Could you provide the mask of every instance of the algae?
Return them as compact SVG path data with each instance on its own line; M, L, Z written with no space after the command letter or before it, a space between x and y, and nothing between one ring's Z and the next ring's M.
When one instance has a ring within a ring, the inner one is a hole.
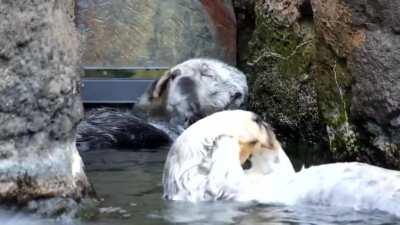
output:
M277 130L278 136L283 143L285 148L292 157L304 162L309 163L325 161L329 152L319 150L328 141L324 140L325 130L320 122L314 78L312 72L312 64L316 55L315 34L311 17L305 17L292 23L287 20L274 18L274 14L267 13L262 4L256 4L255 12L256 16L254 32L250 42L245 71L249 76L250 92L249 108L259 114Z

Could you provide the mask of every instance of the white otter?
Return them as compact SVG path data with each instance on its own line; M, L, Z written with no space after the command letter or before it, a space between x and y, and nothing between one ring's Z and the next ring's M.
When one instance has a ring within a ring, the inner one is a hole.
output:
M241 110L219 112L198 121L182 133L172 146L168 154L163 175L164 197L168 199L177 200L202 201L224 199L236 199L251 200L251 196L247 196L243 190L247 189L249 185L245 180L249 177L256 179L260 176L268 174L281 174L286 177L295 173L291 163L278 142L270 126L253 113ZM242 165L251 155L252 168L247 171L242 170Z
M254 113L240 110L219 112L200 120L188 128L173 144L166 160L163 177L164 195L165 199L191 201L229 200L246 201L252 200L264 203L275 203L292 205L297 204L318 204L330 206L352 208L358 210L381 210L400 216L400 172L381 168L361 163L338 163L314 166L296 173L269 125L261 121ZM249 170L241 169L246 160L250 160L252 165Z
M174 123L184 123L182 125L186 127L199 119L216 112L228 109L237 109L243 106L246 100L248 93L247 81L246 77L242 72L231 66L219 61L211 59L198 58L186 61L173 67L157 80L138 101L136 108L147 113L150 118L166 121L167 118L172 119Z

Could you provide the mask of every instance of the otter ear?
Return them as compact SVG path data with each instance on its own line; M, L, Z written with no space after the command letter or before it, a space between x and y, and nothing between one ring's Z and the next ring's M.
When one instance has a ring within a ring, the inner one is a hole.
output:
M174 71L169 70L156 81L152 88L151 93L152 98L158 98L163 94L167 87L168 82L181 74L181 71L178 69L172 70Z

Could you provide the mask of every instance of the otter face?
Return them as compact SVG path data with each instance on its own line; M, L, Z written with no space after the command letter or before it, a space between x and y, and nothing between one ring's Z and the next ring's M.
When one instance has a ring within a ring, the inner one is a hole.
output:
M274 173L293 173L294 171L292 164L286 154L283 150L273 131L272 127L255 114L252 114L252 118L247 124L245 129L247 135L239 136L240 156L240 161L242 165L245 165L246 172L249 174L264 175Z
M246 99L248 90L245 75L236 69L221 62L209 59L193 59L184 62L172 68L156 81L142 98L138 105L142 107L145 106L165 112L169 118L178 123L183 123L186 127L200 119L215 112L230 109L236 109L241 107L244 103Z

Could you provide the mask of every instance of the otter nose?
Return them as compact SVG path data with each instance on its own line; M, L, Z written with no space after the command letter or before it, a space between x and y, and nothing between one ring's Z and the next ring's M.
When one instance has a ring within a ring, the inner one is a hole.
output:
M232 95L231 95L229 104L224 108L227 109L228 109L232 107L236 108L237 107L241 105L242 104L241 99L243 95L241 92L236 92Z
M242 97L242 93L241 92L237 92L235 93L234 93L233 97L232 95L233 100L236 100Z

